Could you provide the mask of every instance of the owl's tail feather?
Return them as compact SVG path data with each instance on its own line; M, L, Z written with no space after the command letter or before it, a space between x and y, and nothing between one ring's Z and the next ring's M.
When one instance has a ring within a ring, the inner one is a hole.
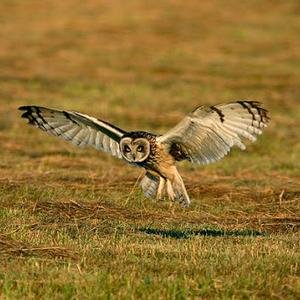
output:
M153 198L156 196L159 184L160 179L157 177L148 172L146 172L146 173L142 180L140 184L143 190L145 197L149 198Z

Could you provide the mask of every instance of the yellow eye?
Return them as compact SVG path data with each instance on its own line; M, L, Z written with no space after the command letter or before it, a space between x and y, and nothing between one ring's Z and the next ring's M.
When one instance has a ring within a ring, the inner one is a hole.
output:
M144 149L142 145L139 145L137 148L138 153L139 152L142 152L143 150Z

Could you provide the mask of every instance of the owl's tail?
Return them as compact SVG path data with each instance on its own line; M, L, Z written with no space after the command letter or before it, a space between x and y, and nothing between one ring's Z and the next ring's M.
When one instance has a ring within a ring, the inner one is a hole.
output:
M145 197L149 198L153 198L155 197L157 193L160 180L159 177L157 177L148 172L147 171L145 175L142 179L140 183L141 186L143 190Z
M172 179L165 179L161 177L155 176L148 172L144 176L140 184L144 192L144 195L148 198L159 198L163 197L166 191L168 197L172 200L177 201L182 205L187 207L190 203L190 199L188 195L184 184L180 174L176 171Z

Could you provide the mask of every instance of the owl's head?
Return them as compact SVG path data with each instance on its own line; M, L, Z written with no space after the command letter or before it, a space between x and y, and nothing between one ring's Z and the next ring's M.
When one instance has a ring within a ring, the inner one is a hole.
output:
M137 138L125 137L121 139L120 143L120 147L123 158L129 162L134 163L142 162L147 159L150 153L150 145L149 141L145 138L141 138L141 137Z

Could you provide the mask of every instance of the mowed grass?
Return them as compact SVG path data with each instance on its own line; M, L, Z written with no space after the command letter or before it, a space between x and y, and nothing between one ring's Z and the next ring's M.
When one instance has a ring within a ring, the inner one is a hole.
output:
M300 299L300 122L300 7L298 1L158 1L154 2L140 1L26 1L15 0L0 2L0 287L1 299L271 299ZM185 209L174 203L145 199L136 183L141 171L103 153L90 149L79 149L26 125L16 108L21 105L32 104L80 111L109 121L127 130L139 129L162 133L173 126L187 113L199 105L226 102L241 99L259 100L270 111L271 123L255 144L249 144L246 151L233 150L228 157L210 166L203 167L182 163L179 167L192 200L191 208Z

